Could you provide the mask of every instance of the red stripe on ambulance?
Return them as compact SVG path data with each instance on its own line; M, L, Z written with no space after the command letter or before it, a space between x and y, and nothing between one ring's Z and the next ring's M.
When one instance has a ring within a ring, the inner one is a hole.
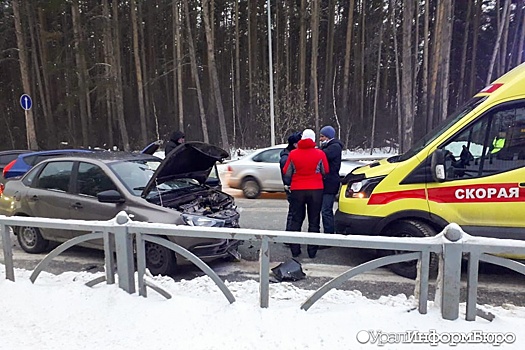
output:
M521 188L516 184L501 183L503 184L495 184L473 185L444 187L428 189L428 200L439 203L460 203L513 202L525 202L525 188ZM399 200L410 199L419 199L426 200L425 190L421 189L415 190L398 191L372 194L368 203L370 205L382 205Z
M370 205L380 205L399 200L406 199L421 199L426 200L426 197L424 189L419 189L415 190L411 190L390 192L374 194L372 194L368 203Z

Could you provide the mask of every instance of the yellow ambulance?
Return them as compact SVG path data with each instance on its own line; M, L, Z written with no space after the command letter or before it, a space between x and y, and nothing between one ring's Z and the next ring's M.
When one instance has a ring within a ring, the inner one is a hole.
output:
M415 144L404 154L384 159L356 169L345 177L339 196L339 207L335 215L336 233L415 237L433 236L450 223L458 223L465 232L472 235L525 240L525 64L521 64L479 92L461 108ZM416 271L414 262L391 265L393 271L407 277L415 277ZM438 264L433 256L431 269Z

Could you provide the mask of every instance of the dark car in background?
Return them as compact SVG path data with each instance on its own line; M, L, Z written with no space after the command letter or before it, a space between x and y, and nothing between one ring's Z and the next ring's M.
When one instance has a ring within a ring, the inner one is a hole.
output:
M216 162L228 157L227 152L215 146L199 142L188 142L178 147L163 160L152 155L126 152L100 152L72 153L68 156L50 158L39 163L20 179L8 181L3 191L0 206L0 214L11 216L23 216L88 220L109 220L121 211L127 212L133 220L183 225L215 227L239 227L239 215L233 197L204 184ZM185 248L205 261L221 258L238 257L237 249L239 242L234 240L192 237L168 237L171 241ZM85 232L47 229L26 226L13 228L22 249L30 253L46 252L50 241L64 242ZM177 263L184 263L183 259L167 248L148 242L146 246L146 263L152 274L172 274L175 270ZM103 249L102 242L93 241L83 244L88 247Z

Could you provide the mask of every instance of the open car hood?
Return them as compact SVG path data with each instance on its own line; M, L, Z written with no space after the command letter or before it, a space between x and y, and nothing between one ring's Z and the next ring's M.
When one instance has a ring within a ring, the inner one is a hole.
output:
M153 175L144 189L141 196L146 197L153 188L157 185L173 179L182 178L189 178L197 180L201 184L205 183L213 167L217 161L222 161L229 156L228 152L216 146L201 142L192 141L183 143L175 148L166 156Z

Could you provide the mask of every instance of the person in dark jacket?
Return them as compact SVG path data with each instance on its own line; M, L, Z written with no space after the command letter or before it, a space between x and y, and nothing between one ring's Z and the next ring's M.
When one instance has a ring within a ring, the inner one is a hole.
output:
M169 140L166 145L165 150L165 154L166 156L175 148L181 144L185 142L185 136L183 132L179 130L177 130L173 132L172 133Z
M328 233L330 234L335 232L334 217L333 208L336 196L340 188L340 180L339 173L341 165L341 160L343 145L339 140L335 138L335 129L331 126L328 125L321 128L320 133L321 149L326 155L328 162L330 171L323 177L324 188L323 193L321 213L324 233Z
M322 203L323 189L323 176L329 172L329 166L325 153L316 147L315 138L315 132L310 129L305 129L302 134L302 139L298 142L297 149L291 151L282 172L287 176L291 176L291 194L293 205L293 209L290 231L301 231L304 219L307 211L308 217L308 232L320 232L320 215ZM301 248L299 244L291 244L290 247L293 258L301 255ZM318 245L307 245L308 257L315 258L318 249Z
M301 140L302 132L293 132L288 138L288 146L281 151L280 156L280 165L282 180L284 185L287 198L289 205L287 218L286 225L286 230L289 231L291 223L293 210L292 209L293 201L292 203L290 187L291 183L291 177L287 176L283 173L283 169L285 165L289 155L291 151L297 148L297 143Z

